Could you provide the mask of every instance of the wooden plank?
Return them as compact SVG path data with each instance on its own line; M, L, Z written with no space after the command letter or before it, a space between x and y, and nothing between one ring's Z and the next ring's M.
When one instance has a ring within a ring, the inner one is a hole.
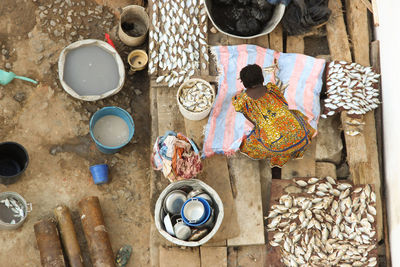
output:
M185 128L186 132L186 136L192 139L196 144L200 150L202 149L204 140L204 129L208 121L208 117L205 118L205 119L198 121L189 120L185 118L184 119Z
M199 174L197 178L203 181L210 186L217 192L221 199L224 205L224 218L222 223L218 231L215 235L209 242L212 243L228 240L227 239L236 237L240 234L240 230L236 208L236 204L232 194L231 185L227 161L225 156L220 155L216 155L205 159L203 163L204 165L203 172Z
M373 16L374 26L377 27L379 26L379 18L378 11L377 2L376 0L372 0L372 6L373 12L372 10Z
M225 247L206 247L202 246L204 247L200 247L201 263L201 267L209 267L214 266L223 267L227 267L227 248Z
M159 251L160 249L159 263L160 261L160 267L201 267L200 256L200 251L198 247L194 248L186 248L184 249L176 247L169 247L169 248L160 246Z
M227 241L225 240L220 240L222 241L218 241L212 242L214 241L209 241L202 246L206 247L226 247L227 245Z
M366 183L374 185L377 195L377 226L378 240L381 240L383 236L383 221L382 212L381 189L381 175L379 165L377 144L375 123L374 112L369 112L364 115L365 126L361 138L364 137L366 148L367 161L357 161L353 162L349 161L349 166L352 179L355 184L361 184ZM360 2L347 0L346 2L347 18L347 22L350 36L353 42L354 61L365 66L370 66L369 29L367 10ZM355 146L347 146L348 140L347 135L345 135L346 144L348 155L349 153L359 154L359 148Z
M271 49L279 52L283 52L283 31L281 23L277 25L277 26L269 35L269 41L270 47Z
M315 176L320 178L324 178L328 176L329 176L336 179L337 177L336 172L336 168L335 164L328 162L316 162L316 167Z
M197 177L213 188L218 194L224 204L224 219L220 228L214 237L210 241L210 246L219 245L224 241L226 245L226 239L238 236L240 231L238 223L236 210L235 207L235 203L232 192L227 160L223 155L217 155L207 158L203 162L203 172ZM208 118L198 121L193 121L185 119L184 122L185 123L186 135L194 140L201 150L203 145L204 135L204 128L208 120ZM218 180L214 178L218 176Z
M294 177L314 177L315 173L316 165L315 160L316 144L316 140L313 140L305 153L304 152L303 158L297 159L291 159L282 167L281 172L281 179L290 179Z
M270 47L269 40L269 36L267 35L263 35L265 36L262 36L249 40L249 43L257 45L265 48L269 48Z
M369 31L368 16L366 7L360 1L356 1L346 0L346 19L349 36L351 40L352 45L352 49L354 57L354 61L362 65L366 66L370 66L369 50L369 46L370 42L369 37Z
M177 88L157 88L157 97L158 119L158 129L159 135L164 135L166 131L170 131L171 130L179 132L185 132L183 117L180 112L177 103L176 96L177 92Z
M332 13L326 25L328 42L330 53L333 60L344 60L350 62L352 61L351 53L347 35L346 27L344 22L342 6L341 0L329 0L328 7L331 9Z
M376 135L378 151L378 158L379 164L381 171L383 168L383 133L382 112L382 108L381 106L376 109L375 114ZM389 240L388 227L387 215L385 194L382 192L382 206L383 234L385 250L387 266L391 266L390 244ZM378 40L376 40L371 43L371 50L370 55L372 67L379 73L381 72L380 63L380 44ZM381 85L380 82L378 88L381 89ZM381 179L382 182L382 176Z
M282 167L281 176L282 179L290 179L294 177L311 177L315 176L315 162L316 144L316 140L313 140L307 151L305 153L302 159L295 159L288 162ZM299 53L304 54L304 38L301 36L288 36L286 44L286 53Z
M294 177L310 177L315 176L315 162L316 142L317 141L313 140L313 144L309 148L309 149L304 155L303 159L296 160L292 160L285 165L282 169L282 178L286 179ZM299 53L304 54L304 36L288 36L286 43L286 53Z
M215 46L218 45L228 45L228 37L227 35L222 33L218 31L215 33L209 32L208 35L208 41L209 45Z
M228 267L237 267L238 265L237 259L238 253L238 248L236 247L228 247Z
M237 193L235 200L236 204L236 208L240 230L240 235L234 238L228 239L228 246L255 245L265 243L264 232L264 228L262 208L261 193L260 176L259 163L244 156L239 155L236 157L229 159L229 171L234 182Z
M269 163L269 160L265 159L263 160L259 160L260 179L261 187L262 204L264 217L265 216L267 216L267 211L269 206L270 190L271 185L272 181L272 170Z
M289 53L299 53L303 54L304 52L304 40L303 36L288 36L286 40L286 52Z
M153 83L150 81L150 112L152 120L151 123L151 149L156 139L160 133L164 134L167 129L174 129L175 127L179 128L179 123L174 122L173 118L174 116L169 117L167 116L161 115L161 121L158 120L158 115L159 111L168 112L168 103L165 102L168 98L164 98L165 94L170 94L169 99L172 98L171 92L167 92L171 89L158 88L154 88ZM155 204L161 192L170 182L158 171L151 170L150 175L150 207L151 215L153 218ZM150 228L150 267L159 267L159 247L162 245L171 245L171 243L161 236L153 222ZM177 103L175 99L173 103ZM158 91L162 90L162 92Z
M247 44L248 42L248 40L246 39L242 39L234 37L228 36L227 35L228 45L236 45Z
M368 8L368 9L372 14L373 11L371 2L368 1L370 0L361 0L361 2L366 6L364 7Z
M266 260L267 256L266 245L260 245L256 246L242 246L238 248L237 253L237 266L256 267L263 267L267 266L267 262Z

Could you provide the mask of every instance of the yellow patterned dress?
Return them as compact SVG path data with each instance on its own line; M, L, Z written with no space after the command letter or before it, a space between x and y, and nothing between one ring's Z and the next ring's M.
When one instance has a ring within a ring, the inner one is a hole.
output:
M232 101L236 111L244 114L255 126L248 136L243 141L239 150L254 159L260 159L271 158L270 163L271 167L281 167L290 159L298 158L302 157L310 142L315 131L309 124L306 117L300 112L296 110L289 110L287 102L277 86L271 83L267 83L267 93L260 98L254 99L248 96L245 91L242 92L233 97Z

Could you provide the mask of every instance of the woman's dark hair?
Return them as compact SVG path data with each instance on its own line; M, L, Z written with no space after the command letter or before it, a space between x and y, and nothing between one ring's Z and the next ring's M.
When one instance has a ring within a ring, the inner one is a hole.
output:
M263 73L261 68L260 66L256 64L251 64L253 65L248 65L241 70L240 73L240 78L243 84L246 88L250 88L255 86L258 85L262 85L264 81Z

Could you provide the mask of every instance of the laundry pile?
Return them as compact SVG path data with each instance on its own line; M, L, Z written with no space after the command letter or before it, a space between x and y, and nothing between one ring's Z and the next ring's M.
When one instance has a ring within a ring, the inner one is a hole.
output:
M152 161L151 159L152 165L155 170L162 170L163 175L171 182L192 178L202 171L203 167L200 158L199 152L195 144L185 136L180 133L171 132L167 132L164 136L158 137L153 148Z

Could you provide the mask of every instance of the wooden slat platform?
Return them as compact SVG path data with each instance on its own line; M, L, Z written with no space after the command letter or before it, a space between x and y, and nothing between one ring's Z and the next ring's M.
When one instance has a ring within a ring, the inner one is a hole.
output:
M243 171L228 169L228 161L237 166L256 169L255 173L262 179L256 183L259 188L255 194L260 197L254 205L262 209L256 214L266 215L269 202L269 194L274 198L276 183L289 183L290 181L271 180L271 170L267 161L261 161L256 164L243 161L248 159L227 159L223 157L211 161L212 157L205 162L205 172L198 177L217 189L221 197L226 198L234 203L231 207L239 213L239 217L233 213L231 219L227 217L229 212L225 210L225 218L232 224L228 227L225 220L218 234L207 245L215 247L236 246L228 247L227 266L234 267L241 266L283 266L269 246L264 249L260 246L236 247L254 243L248 240L259 240L255 242L265 242L265 238L260 239L257 234L243 234L240 229L252 229L254 225L242 226L241 217L243 211L251 214L251 209L244 209L246 201L242 200L244 190L237 186L245 180L237 181L235 176L245 176L250 174ZM329 47L330 55L316 56L327 59L352 61L352 50L355 62L365 65L369 65L369 40L366 10L361 1L345 0L347 11L346 15L347 29L343 12L343 8L341 0L329 0L329 6L332 10L332 16L325 27ZM377 191L378 202L377 207L378 215L377 219L378 239L382 238L382 217L380 189L380 171L377 156L375 129L375 125L372 112L363 117L366 124L363 135L353 137L345 136L347 156L352 180L355 184L362 183L373 183ZM183 119L176 105L176 88L166 88L164 84L158 85L154 83L156 77L152 77L152 90L156 97L157 118L159 135L163 135L166 130L181 131L194 139L201 149L203 140L202 131L208 119L198 122L188 121ZM208 33L208 39L209 45L232 45L248 43L270 48L279 51L304 53L304 40L303 36L289 37L284 41L282 26L278 25L276 29L268 35L254 39L245 40L229 37L220 33ZM282 171L282 177L286 178L312 176L323 177L328 176L336 177L335 167L332 163L315 162L315 140L313 140L314 148L310 148L303 159L289 162ZM202 72L197 76L215 84L218 79L214 61L207 64L208 72ZM155 185L151 195L156 195L167 183L164 177L152 177ZM263 255L261 251L267 255L265 265L256 265L265 260L261 257L261 262L256 255ZM316 35L323 38L320 28L304 36ZM221 185L216 184L212 185L214 177L222 175ZM169 244L164 240L158 240L158 244ZM342 112L342 123L346 118L346 114ZM238 236L230 239L229 234ZM154 254L159 259L158 251Z

